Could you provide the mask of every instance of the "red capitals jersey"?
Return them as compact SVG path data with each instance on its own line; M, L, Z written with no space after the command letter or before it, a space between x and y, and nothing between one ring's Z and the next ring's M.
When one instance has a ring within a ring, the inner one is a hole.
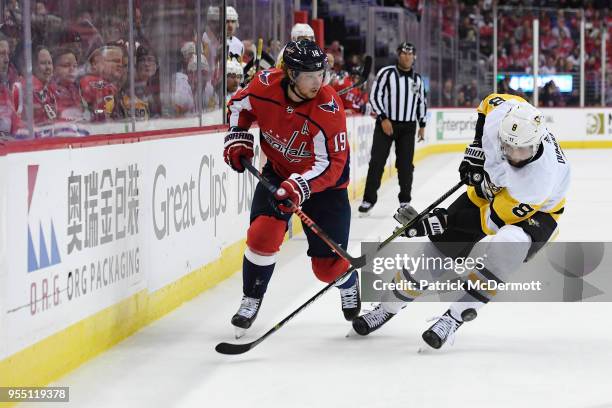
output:
M283 71L277 68L258 72L248 86L234 95L228 105L228 120L230 127L249 128L255 120L259 124L261 148L268 158L275 172L285 178L296 172L307 180L313 193L333 188L346 188L349 181L349 147L346 132L346 116L338 95L331 86L323 86L314 99L299 103L291 101L286 93L288 83L283 80Z
M23 128L24 126L21 120L14 109L12 97L13 99L12 91L8 89L8 84L3 83L0 79L0 136L8 136L15 135L19 129Z
M329 189L347 188L349 180L349 147L346 129L346 116L338 95L331 86L324 86L313 100L297 103L290 100L286 93L287 85L282 69L271 69L259 72L248 86L235 94L228 104L228 120L230 127L249 128L253 122L257 121L260 128L260 143L264 152L276 173L285 178L294 173L299 174L307 180L313 193Z
M91 75L85 75L79 80L81 95L83 100L87 105L89 110L93 116L92 120L104 120L111 116L115 109L115 106L118 105L116 98L118 91L115 85L97 76Z
M55 88L54 84L45 85L36 77L32 76L33 96L32 100L33 104L33 118L35 126L49 125L55 122L57 118L57 107L55 93ZM13 85L13 98L15 109L19 115L23 118L25 113L24 110L26 95L26 89L25 78Z
M76 83L58 83L55 87L56 100L59 120L68 121L79 121L84 119L84 109L79 87Z

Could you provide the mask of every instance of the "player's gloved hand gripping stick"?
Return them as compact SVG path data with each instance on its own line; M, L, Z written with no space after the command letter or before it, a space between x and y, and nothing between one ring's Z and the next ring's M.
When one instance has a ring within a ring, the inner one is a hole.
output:
M396 239L399 235L405 235L405 231L414 226L424 218L430 214L438 205L449 197L465 184L468 178L464 178L439 198L431 204L424 210L408 223L400 227L395 229L394 233L390 236L378 246L377 251L379 251L386 246L392 241Z
M252 342L243 344L220 343L214 348L218 353L231 355L242 354L250 350L255 347L272 334L279 330L283 326L334 286L357 268L353 266L342 275L332 282L327 285L264 334ZM459 189L465 183L465 179L462 180L415 217L410 222L395 230L394 234L378 246L378 251L398 236L402 235L404 231L421 221L422 218L426 216L435 208ZM243 164L247 170L251 172L263 183L261 175L247 160L243 160Z

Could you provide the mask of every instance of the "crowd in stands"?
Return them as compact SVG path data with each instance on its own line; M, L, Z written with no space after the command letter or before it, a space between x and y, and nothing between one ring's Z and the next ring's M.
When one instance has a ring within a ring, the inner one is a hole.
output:
M533 19L539 18L539 74L571 74L577 84L580 65L580 9L584 8L586 25L585 34L585 82L597 88L602 68L612 73L612 41L607 42L607 66L602 62L601 53L602 30L608 29L608 38L612 38L612 10L609 6L609 1L593 0L582 1L562 0L557 1L499 0L498 5L498 55L497 70L501 73L532 73L533 61ZM483 69L492 72L493 56L493 0L472 0L457 2L453 0L438 0L443 7L442 32L448 39L457 37L460 51L477 49ZM575 106L579 98L577 87L570 93L560 94L557 84L547 82L540 87L540 103L549 106ZM463 82L454 84L452 79L447 79L443 87L446 96L445 104L455 100L450 106L473 106L474 101L469 98L471 84ZM513 92L522 92L518 88Z
M261 59L257 58L257 38L239 38L239 9L230 6L226 8L227 86L223 91L222 30L219 6L211 6L204 10L201 23L202 35L198 38L194 11L184 5L166 9L144 8L141 1L135 0L133 36L134 73L129 72L130 43L127 4L119 0L76 2L68 0L36 0L31 3L32 48L28 59L24 54L23 16L19 0L0 0L0 137L9 139L32 137L27 127L28 101L32 100L32 119L35 137L56 136L79 136L99 131L85 125L148 120L191 118L206 112L220 112L224 103L253 77L256 70L279 66L284 45L278 39L266 38ZM606 29L612 34L612 11L600 0L574 1L501 0L499 4L498 72L530 73L532 68L532 21L537 16L540 21L540 74L570 73L575 79L579 70L579 38L580 14L552 7L550 3L567 7L584 7L586 23L585 60L586 80L596 84L603 68L612 73L612 40L607 43L607 67L601 60L601 30ZM441 30L443 38L457 38L460 51L472 49L478 44L478 52L486 71L491 71L493 49L493 0L433 0L441 9ZM360 78L363 61L360 54L346 55L340 41L331 39L325 48L330 64L329 83L338 90L349 87ZM476 106L483 96L484 88L475 77L456 78L445 70L441 87L441 106ZM541 85L539 101L541 106L575 106L578 102L577 85L571 93L562 93L553 80ZM342 102L347 110L366 112L368 89L358 87L342 95ZM314 31L306 24L295 24L291 34L291 39L314 38ZM529 99L531 95L519 89L511 89L507 76L498 82L498 91L520 94ZM424 3L415 0L403 2L403 7L421 15ZM32 81L26 81L26 62L29 58L32 67ZM607 89L608 98L612 98L612 89Z
M226 9L227 48L226 75L226 93L221 89L223 82L220 14L218 5L207 7L202 23L202 36L200 42L195 29L194 10L180 9L163 11L141 8L142 2L135 1L134 17L134 73L130 74L129 54L130 50L127 4L118 0L83 2L75 9L75 2L56 0L38 0L31 3L32 46L31 50L32 80L29 84L25 76L27 61L24 54L23 13L18 0L0 0L1 19L0 28L0 138L7 139L31 138L27 123L28 101L32 100L32 118L34 137L63 136L78 136L107 131L103 124L122 122L188 118L209 111L220 111L224 103L253 77L255 71L278 65L284 44L275 39L266 39L262 60L257 60L257 38L239 39L239 10L231 6ZM345 64L342 46L336 40L326 50L330 58L330 84L338 89L350 86L359 74L360 58L352 58L350 64ZM357 88L342 97L347 109L364 111L368 97ZM314 32L308 25L300 24L293 38L314 38ZM180 17L159 22L174 12ZM111 12L98 7L108 7Z
M43 0L32 2L32 46L31 51L32 77L30 85L26 79L26 61L23 44L23 13L17 0L0 1L0 8L3 12L0 28L0 134L3 139L32 138L27 125L29 92L31 92L34 137L86 135L93 131L91 124L185 118L207 111L220 111L224 103L253 77L255 70L268 68L278 64L284 43L274 39L266 39L262 60L257 62L257 39L238 39L239 11L229 5L226 10L227 79L225 92L221 89L223 82L220 14L218 6L209 6L205 12L201 42L197 37L192 9L180 18L159 23L160 15L153 10L142 10L135 1L133 34L135 41L133 83L129 70L129 27L126 7L116 0L107 5L113 9L112 13L95 8L103 3L80 2L78 10L62 8L59 1ZM330 83L339 89L350 85L359 68L346 72L341 45L336 41L328 47L332 70L329 76ZM363 111L367 100L357 88L342 97L348 108ZM314 33L308 25L300 24L293 38L314 38ZM183 22L179 26L167 29L174 22ZM359 65L359 60L352 60L353 65ZM305 37L302 32L305 27L308 31ZM198 42L203 46L198 53Z
M78 9L74 9L75 1L32 1L31 27L32 44L31 53L32 78L30 84L26 79L26 67L28 58L24 55L23 16L19 0L0 1L1 19L0 26L0 134L4 139L32 137L27 128L29 91L31 94L34 137L57 136L78 136L91 133L93 124L151 120L157 118L175 119L194 116L207 111L220 111L223 99L220 57L222 53L220 38L219 7L211 6L206 11L203 36L198 42L195 21L174 27L161 20L177 11L186 14L173 21L190 21L187 10L172 10L164 14L152 9L144 13L138 6L134 10L133 50L134 68L133 76L129 71L129 27L125 2L120 1L100 2L79 2ZM228 14L228 36L229 54L241 59L243 44L233 35L237 21ZM109 7L113 11L101 10L95 7ZM108 128L100 127L99 132L105 132ZM197 43L203 47L197 52ZM198 104L198 94L202 99Z

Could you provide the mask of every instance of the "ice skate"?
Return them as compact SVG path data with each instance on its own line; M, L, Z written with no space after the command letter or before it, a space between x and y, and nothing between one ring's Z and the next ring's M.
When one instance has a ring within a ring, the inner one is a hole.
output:
M359 285L359 277L357 274L354 284L348 288L344 289L343 288L339 288L341 299L342 310L345 318L347 321L351 321L359 316L361 309L361 305Z
M379 328L392 318L396 314L390 313L385 311L381 303L372 310L354 320L352 326L356 333L363 336L367 335L372 332Z
M240 306L238 310L231 320L232 325L235 326L235 335L236 339L242 337L251 326L255 320L262 302L262 299L253 298L243 295Z
M449 309L427 330L422 335L423 340L431 347L435 349L440 349L448 340L453 345L455 333L464 322L470 321L476 318L477 314L473 308L464 310L461 315L462 321L456 320L451 314Z
M363 201L359 207L358 208L359 216L361 217L365 217L369 215L369 213L373 207L375 205L367 201Z

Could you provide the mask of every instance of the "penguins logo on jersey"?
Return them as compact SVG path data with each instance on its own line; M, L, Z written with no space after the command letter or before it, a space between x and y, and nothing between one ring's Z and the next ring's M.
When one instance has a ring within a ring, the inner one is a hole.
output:
M339 107L335 100L333 96L332 95L331 101L325 104L319 105L319 108L326 112L335 113L339 111Z
M530 226L540 227L540 222L532 218L529 218L527 221Z
M271 72L267 70L263 70L258 76L261 83L267 86L269 85L269 80L268 78L271 73Z

